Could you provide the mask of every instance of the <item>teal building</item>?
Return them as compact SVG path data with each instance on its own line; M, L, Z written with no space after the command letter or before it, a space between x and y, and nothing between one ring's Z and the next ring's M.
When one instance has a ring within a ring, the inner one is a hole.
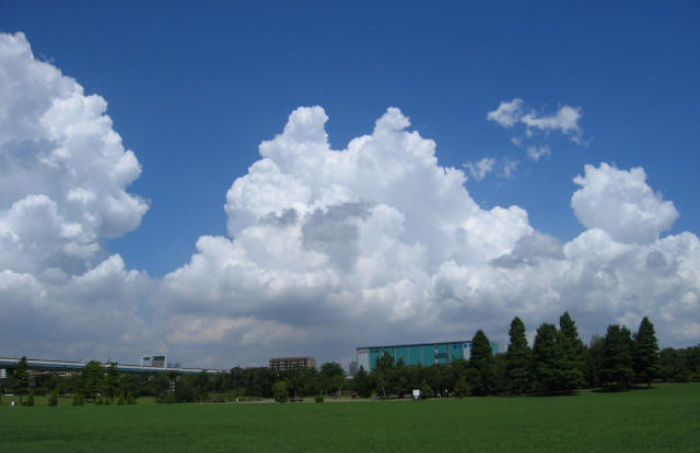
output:
M382 346L360 347L356 348L357 360L358 367L362 366L366 371L372 371L376 369L377 360L386 352L393 358L396 365L401 359L405 365L416 365L429 366L435 364L448 364L461 359L467 360L470 358L472 345L471 341L460 341L456 342L448 342ZM500 351L497 343L492 342L491 344L494 355Z

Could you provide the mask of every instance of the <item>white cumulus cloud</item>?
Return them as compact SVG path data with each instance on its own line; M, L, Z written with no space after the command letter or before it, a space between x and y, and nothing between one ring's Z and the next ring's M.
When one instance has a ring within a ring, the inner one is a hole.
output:
M582 187L573 194L571 204L578 219L586 228L599 228L606 231L613 239L623 242L648 243L657 239L661 233L671 227L679 215L673 203L669 201L663 201L661 194L655 192L646 184L646 172L641 168L634 168L629 171L624 171L603 163L598 168L586 164L584 175L574 178L574 182Z
M101 249L100 238L120 236L138 227L149 205L137 196L126 192L125 188L140 175L141 168L133 152L125 149L120 136L112 129L112 120L105 115L106 101L98 95L85 95L83 88L74 80L65 76L54 66L36 60L24 35L19 33L14 35L0 34L0 169L0 267L33 272L51 268L72 272L84 270Z
M112 129L112 121L105 113L107 105L104 99L96 95L86 95L79 84L50 64L36 60L24 35L0 34L0 308L5 315L0 322L5 353L45 354L49 351L63 355L125 350L144 339L141 300L151 291L151 281L146 274L127 270L119 255L108 256L100 243L105 238L117 237L138 227L149 206L143 199L126 191L127 186L141 174L141 167L133 152L123 146L121 137Z

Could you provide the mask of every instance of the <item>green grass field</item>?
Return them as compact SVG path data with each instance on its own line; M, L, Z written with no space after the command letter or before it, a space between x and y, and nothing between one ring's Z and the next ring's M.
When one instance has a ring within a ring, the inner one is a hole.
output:
M196 452L200 451L271 452L507 452L697 452L700 448L700 384L676 384L624 393L584 393L568 397L472 398L460 400L398 401L376 402L265 404L185 404L165 405L142 403L132 406L94 406L72 407L63 399L58 407L47 407L43 398L37 401L38 406L10 408L6 397L0 406L0 452Z

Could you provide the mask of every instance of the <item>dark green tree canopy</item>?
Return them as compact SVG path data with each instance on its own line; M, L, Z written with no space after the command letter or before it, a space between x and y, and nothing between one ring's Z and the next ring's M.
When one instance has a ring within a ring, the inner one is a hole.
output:
M17 366L14 371L11 382L15 393L18 393L20 397L20 404L22 401L22 395L27 393L29 386L30 376L28 370L28 366L26 356L23 356L19 361Z
M568 312L565 312L560 318L560 331L565 339L570 343L575 352L579 353L579 354L583 351L584 347L583 343L579 337L578 331L576 325L574 321L570 316Z
M633 358L633 366L638 382L646 382L649 388L651 380L657 376L659 372L659 350L654 327L650 320L645 316L640 324L638 331L635 335L634 341Z
M95 400L98 393L99 393L103 390L105 375L105 371L104 367L100 362L92 360L87 363L83 369L81 375L81 379L82 389Z
M558 339L559 335L556 328L553 324L544 323L538 328L533 347L533 362L534 374L542 390L547 391L551 391L560 390L559 385L559 369L562 359L562 353Z
M632 350L633 344L630 331L625 327L618 325L610 325L607 330L605 341L603 358L602 379L606 386L626 389L630 387L634 374L632 356Z
M559 338L562 356L562 360L560 364L560 371L562 379L563 390L571 391L584 385L584 347L583 343L580 339L575 323L567 311L560 318L560 336Z
M383 351L382 356L377 359L376 368L378 370L384 370L389 369L395 367L395 363L394 359L388 351Z
M494 392L496 385L493 364L493 350L489 339L483 330L478 330L472 340L472 345L469 366L467 370L467 379L472 391L473 395L487 395Z
M530 375L531 351L527 342L525 326L523 322L519 317L515 317L511 323L509 333L510 340L506 356L506 367L505 371L508 390L512 393L517 394L525 393L529 388L531 379Z

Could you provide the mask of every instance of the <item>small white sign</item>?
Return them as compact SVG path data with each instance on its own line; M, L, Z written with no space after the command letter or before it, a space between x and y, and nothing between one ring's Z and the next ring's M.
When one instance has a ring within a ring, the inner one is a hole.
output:
M416 400L420 400L420 390L418 389L414 389L413 392L413 399Z

